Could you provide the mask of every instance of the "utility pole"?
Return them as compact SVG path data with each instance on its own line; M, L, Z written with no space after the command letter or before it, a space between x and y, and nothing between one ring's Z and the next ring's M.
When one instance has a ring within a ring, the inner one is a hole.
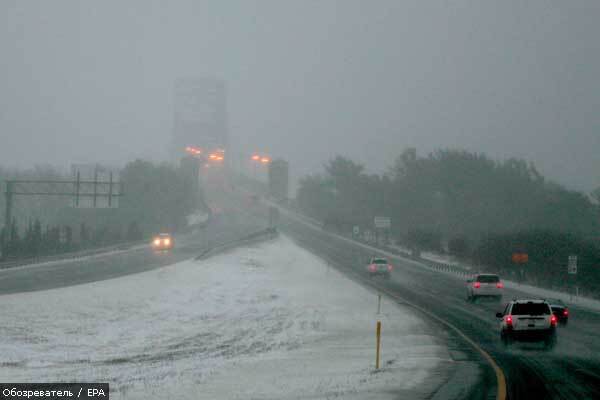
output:
M4 244L7 245L12 239L11 234L12 234L11 230L12 214L13 192L13 182L8 181L6 184L5 201L6 199L5 210L5 220L4 227L5 225Z
M115 182L111 172L109 181L98 181L95 176L94 181L81 181L79 172L78 170L75 181L49 180L12 180L6 181L5 197L6 201L5 208L5 227L4 244L5 246L12 241L12 217L14 202L14 196L65 196L74 200L75 207L80 207L80 198L92 198L92 203L95 207L97 198L106 198L108 201L108 206L112 209L113 202L123 195L121 183Z

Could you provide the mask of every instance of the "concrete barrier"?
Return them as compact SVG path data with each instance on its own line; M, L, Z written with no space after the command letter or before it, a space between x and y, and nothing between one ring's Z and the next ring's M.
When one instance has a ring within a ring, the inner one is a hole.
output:
M5 269L28 265L65 260L72 260L121 250L123 251L131 249L132 247L146 243L145 239L144 241L134 241L108 246L72 252L62 253L53 255L6 261L0 263L0 269Z

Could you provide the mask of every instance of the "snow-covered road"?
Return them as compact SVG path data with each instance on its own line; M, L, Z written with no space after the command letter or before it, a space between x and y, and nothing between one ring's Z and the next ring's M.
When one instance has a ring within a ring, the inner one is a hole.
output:
M441 363L451 362L446 348L430 327L409 309L383 301L382 315L376 316L377 296L343 276L320 259L294 244L291 240L282 237L270 242L243 248L202 261L186 261L156 270L110 280L53 290L0 296L0 376L4 382L43 381L74 381L107 382L111 383L111 397L117 399L171 398L175 399L293 399L342 398L346 399L397 398L398 394L433 391L431 376ZM382 370L374 372L375 321L382 320Z

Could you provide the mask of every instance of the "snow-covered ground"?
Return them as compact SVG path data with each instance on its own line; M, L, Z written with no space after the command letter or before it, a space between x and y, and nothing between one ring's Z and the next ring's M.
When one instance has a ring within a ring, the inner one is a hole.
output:
M441 363L451 362L446 347L431 333L433 329L410 310L383 300L381 316L376 315L377 298L375 294L351 281L284 237L267 243L243 248L202 261L186 261L156 270L105 281L54 290L0 296L0 375L3 381L103 381L111 383L111 397L117 399L169 398L174 399L306 399L342 398L346 399L393 398L413 390L434 390L431 375ZM382 322L382 370L374 372L375 324L378 317Z
M188 225L189 226L191 226L203 223L207 221L209 216L207 213L200 211L194 213L189 215L186 217Z

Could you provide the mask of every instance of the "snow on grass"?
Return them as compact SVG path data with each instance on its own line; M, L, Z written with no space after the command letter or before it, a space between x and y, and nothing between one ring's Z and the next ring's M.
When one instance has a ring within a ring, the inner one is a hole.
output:
M188 225L189 226L191 226L203 223L207 221L209 216L208 214L204 212L199 211L189 215L186 217Z
M466 270L473 270L473 267L469 266L462 262L449 255L444 255L436 253L430 252L421 252L421 258L431 261L448 265L461 267Z
M436 338L425 333L432 329L408 309L383 301L382 315L376 316L377 296L352 282L285 237L255 247L243 248L203 261L186 261L159 269L106 281L47 291L0 296L0 375L3 381L105 381L111 384L111 397L118 399L178 398L202 399L367 398L396 398L395 392L425 385L432 369L448 359L447 351ZM374 330L377 316L382 321L382 370L374 374Z
M572 293L567 293L554 290L541 288L525 284L505 280L505 287L513 289L530 295L533 297L547 299L558 299L567 304L576 304L581 307L596 311L600 311L600 300L580 296L576 296Z

